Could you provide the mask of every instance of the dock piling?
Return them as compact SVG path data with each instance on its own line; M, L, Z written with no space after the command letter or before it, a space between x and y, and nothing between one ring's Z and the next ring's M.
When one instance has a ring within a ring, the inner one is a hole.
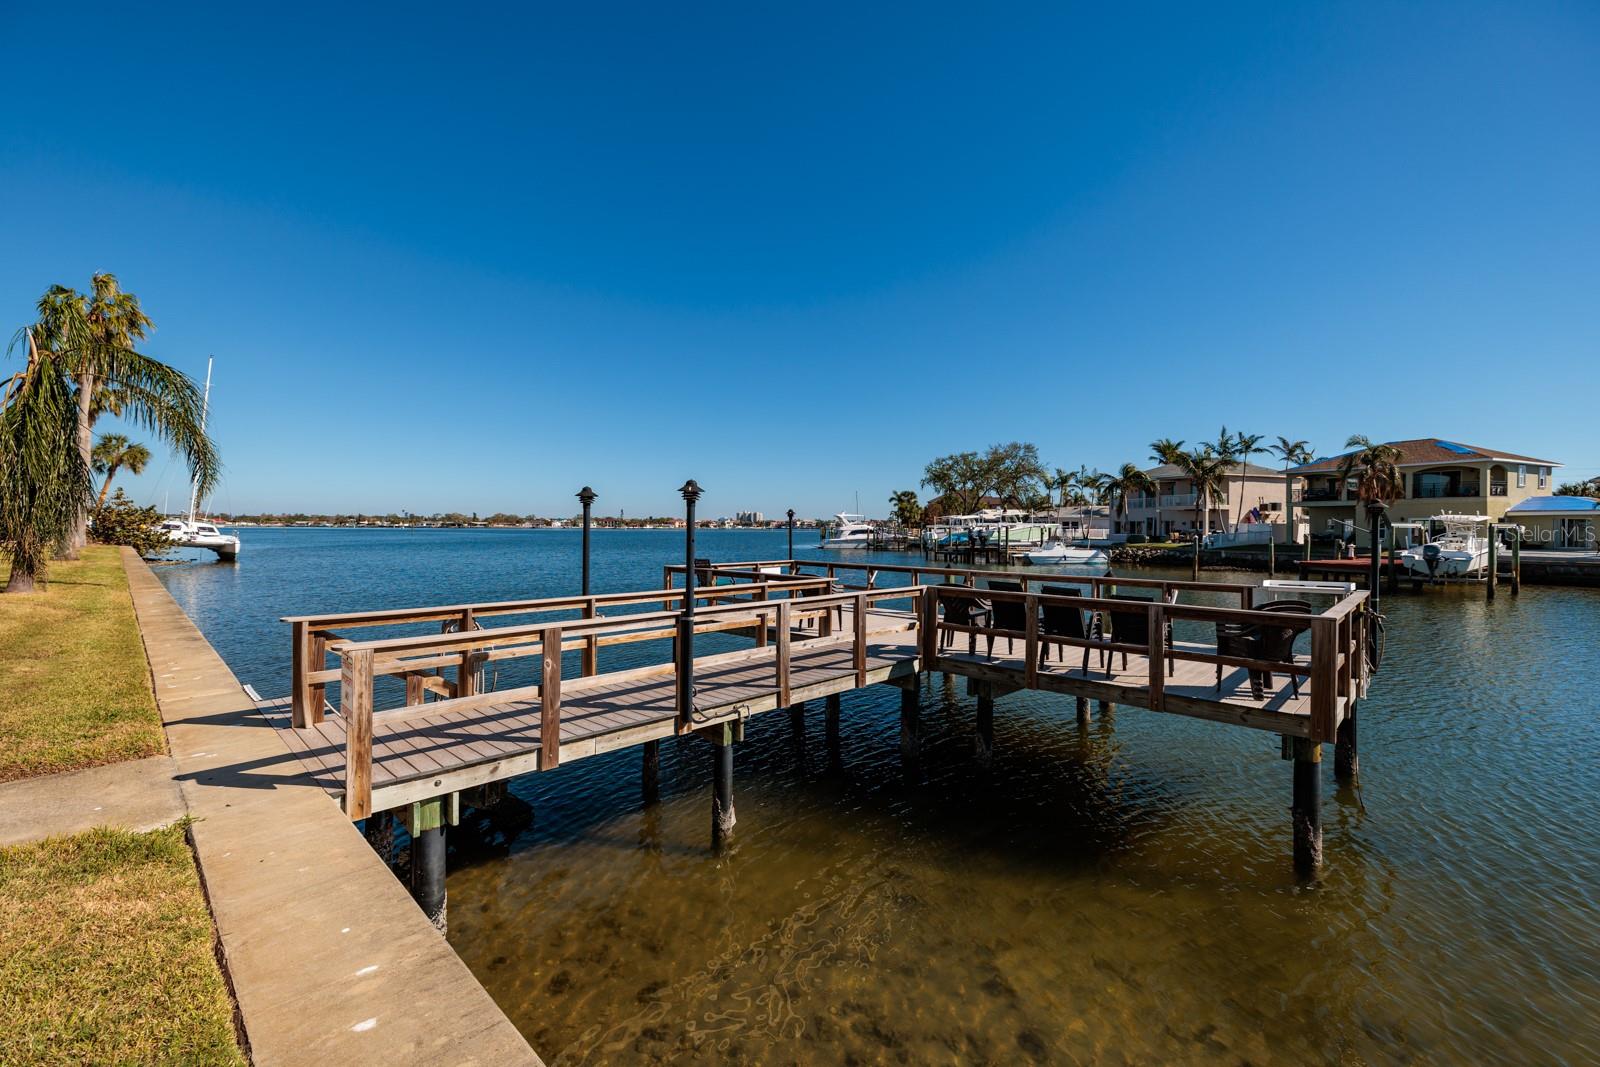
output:
M987 765L992 761L994 744L993 731L994 699L992 688L986 684L982 684L978 690L976 725L974 736L974 751L980 763Z
M409 887L412 896L431 923L443 933L447 928L446 855L446 829L452 797L441 797L411 804L406 821L411 838Z
M1293 740L1293 799L1292 803L1294 867L1298 876L1308 879L1322 863L1322 843L1320 781L1321 744L1312 740L1298 737Z
M1357 705L1353 702L1345 717L1336 730L1334 771L1336 780L1345 783L1353 781L1357 775L1359 768L1357 738Z
M736 821L733 797L733 770L734 728L732 723L726 723L712 729L712 740L715 748L714 769L714 786L712 812L712 839L713 849L721 850L731 838Z
M1076 710L1076 721L1079 727L1087 727L1090 722L1090 698L1086 696L1079 696L1075 698Z
M908 685L901 689L900 700L900 743L902 760L908 764L913 763L919 758L920 752L920 694L917 688Z
M660 803L660 740L646 741L642 747L641 791L643 804L647 807Z

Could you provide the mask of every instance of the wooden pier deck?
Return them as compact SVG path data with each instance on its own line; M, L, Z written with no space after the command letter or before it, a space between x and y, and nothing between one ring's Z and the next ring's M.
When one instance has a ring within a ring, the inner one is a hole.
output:
M292 696L259 704L315 779L356 819L598 754L695 731L729 742L728 726L765 712L886 682L914 694L921 674L938 671L969 678L982 707L1012 691L1036 689L1277 733L1311 748L1343 738L1367 683L1365 591L1347 593L1321 613L1269 612L1257 586L786 560L697 565L693 633L732 634L752 647L694 657L692 705L681 704L679 648L685 633L685 591L672 585L685 569L668 567L663 588L630 593L293 618L295 662ZM1308 650L1273 659L1195 635L1227 626L1278 628L1309 634ZM484 665L521 656L534 660L539 684L484 693ZM671 646L662 663L602 671L601 651L653 640ZM411 624L442 631L353 641L347 630ZM1081 637L1049 631L1047 609L1076 611L1086 624ZM403 680L404 704L377 709L375 678ZM485 617L552 615L560 619L484 628ZM1180 603L1186 593L1237 599L1238 607ZM325 689L338 680L338 707L326 704ZM976 601L992 611L986 617L969 614ZM849 573L865 576L865 585L840 582ZM1251 678L1271 674L1257 695ZM910 584L878 586L889 575ZM1093 622L1120 618L1109 631Z

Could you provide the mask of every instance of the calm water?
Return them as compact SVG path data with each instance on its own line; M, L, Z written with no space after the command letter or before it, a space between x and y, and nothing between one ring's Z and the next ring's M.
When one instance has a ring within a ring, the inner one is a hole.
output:
M901 770L897 692L884 686L845 697L841 750L829 753L816 706L799 738L781 713L755 719L737 756L735 848L709 854L710 747L695 740L663 743L663 804L640 810L637 750L596 758L514 783L537 816L504 851L456 858L449 877L451 942L548 1063L709 1063L1594 1063L1600 1037L1600 728L1596 722L1600 593L1535 587L1486 605L1480 589L1388 597L1389 654L1362 712L1362 791L1336 790L1325 759L1325 870L1313 886L1297 886L1290 871L1289 772L1271 735L1125 708L1080 731L1069 698L1017 693L997 702L994 765L985 771L972 758L973 700L937 680L923 690L925 753L915 773ZM196 562L157 571L242 679L267 694L287 691L290 644L280 614L566 594L578 589L575 531L248 531L238 567ZM652 588L681 553L681 533L596 531L594 589ZM782 533L702 533L700 554L716 559L784 556Z

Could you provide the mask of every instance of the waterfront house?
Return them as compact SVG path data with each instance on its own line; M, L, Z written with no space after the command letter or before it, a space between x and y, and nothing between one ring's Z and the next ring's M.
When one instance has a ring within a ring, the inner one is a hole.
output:
M1529 497L1508 508L1504 520L1522 526L1526 541L1531 547L1594 550L1600 546L1596 536L1600 534L1600 500L1582 496L1556 495Z
M1557 462L1435 438L1387 442L1400 453L1396 464L1402 480L1402 493L1389 507L1388 518L1394 522L1423 522L1440 513L1484 515L1501 522L1511 508L1531 498L1550 494ZM1292 502L1302 521L1296 536L1308 530L1316 536L1352 523L1355 541L1365 544L1366 536L1360 529L1368 522L1356 498L1354 484L1341 484L1338 474L1343 455L1291 468L1288 474L1295 485Z
M1240 500L1246 523L1256 514L1257 521L1281 524L1284 520L1286 485L1284 471L1245 463L1233 463L1222 488L1211 496L1209 523L1203 523L1198 500L1193 485L1175 465L1165 464L1147 469L1145 473L1158 488L1155 494L1129 494L1126 515L1117 522L1117 532L1139 534L1151 538L1164 538L1207 528L1213 532L1231 528L1240 518Z

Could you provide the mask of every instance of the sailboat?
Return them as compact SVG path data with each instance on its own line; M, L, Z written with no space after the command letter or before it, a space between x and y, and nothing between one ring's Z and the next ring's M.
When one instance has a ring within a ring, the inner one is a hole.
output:
M197 515L201 502L199 494L199 482L197 477L192 484L190 506L187 518L170 518L161 523L159 527L177 547L207 549L215 553L220 561L236 562L242 541L236 536L225 534L213 523L198 520ZM208 365L201 416L201 431L204 431L209 412L209 397L211 386L213 360L208 357Z

